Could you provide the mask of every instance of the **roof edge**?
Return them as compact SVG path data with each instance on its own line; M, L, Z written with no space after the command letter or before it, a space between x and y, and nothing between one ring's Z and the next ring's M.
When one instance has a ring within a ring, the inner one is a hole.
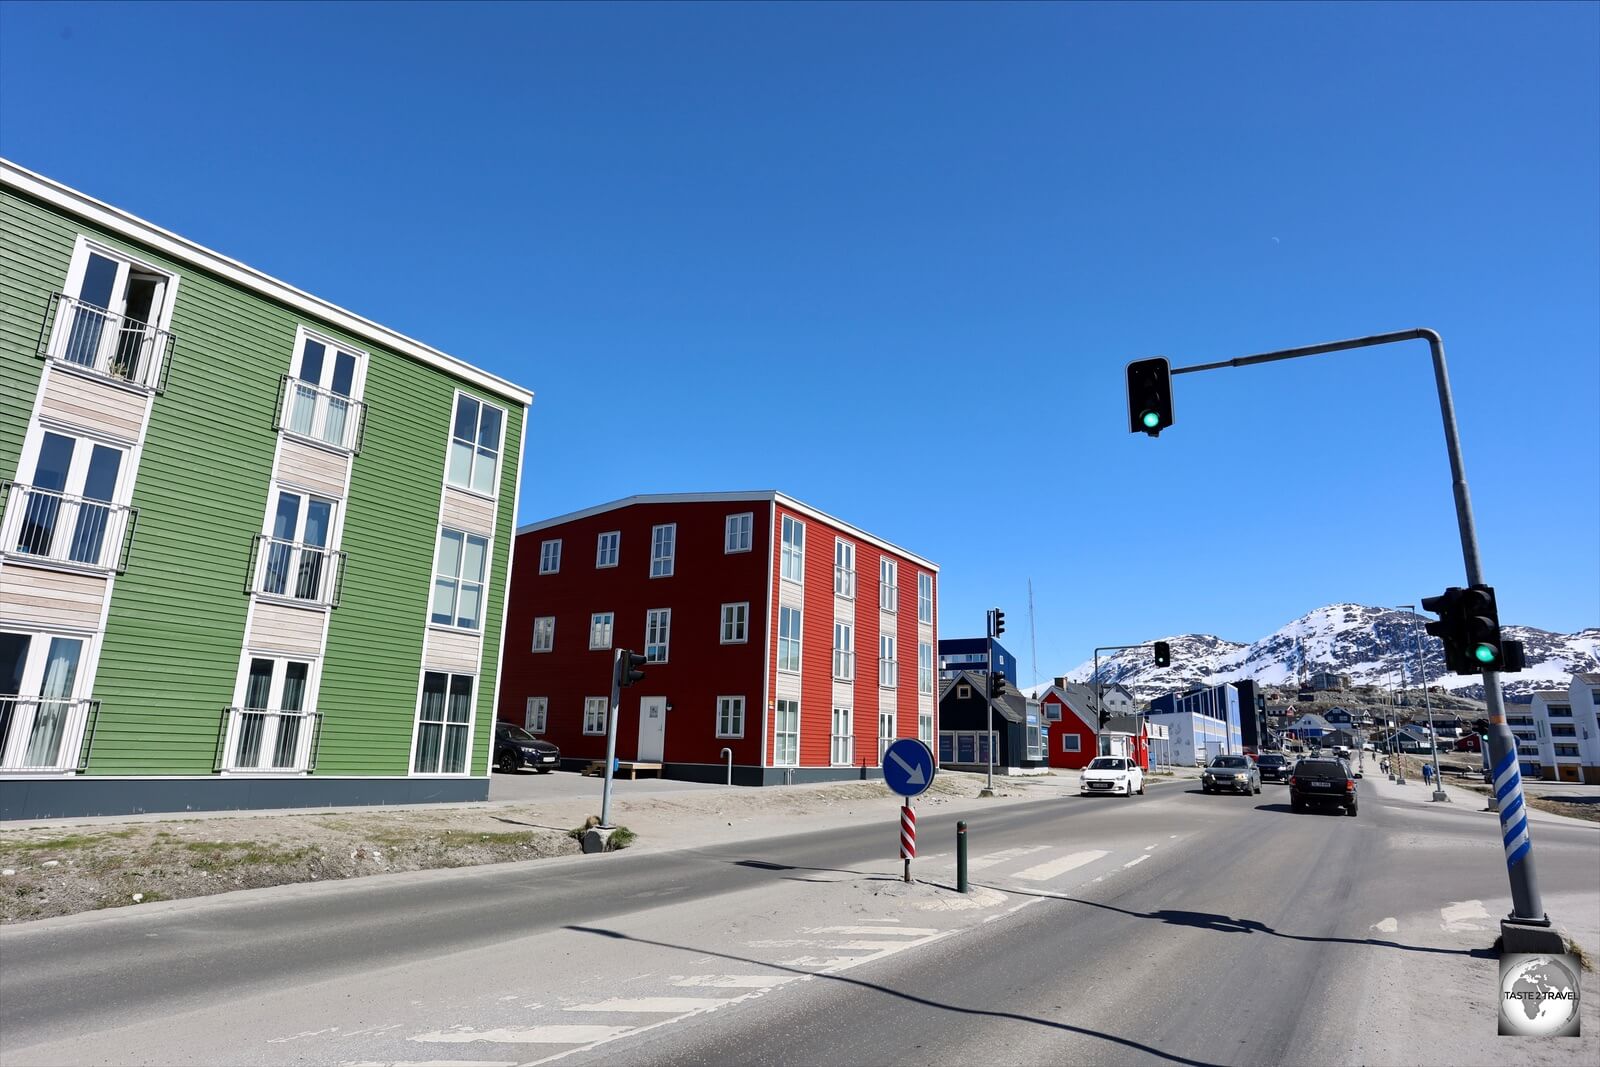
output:
M104 228L124 238L145 244L171 257L223 277L228 281L440 370L527 407L534 397L532 391L316 296L96 198L0 157L0 183Z

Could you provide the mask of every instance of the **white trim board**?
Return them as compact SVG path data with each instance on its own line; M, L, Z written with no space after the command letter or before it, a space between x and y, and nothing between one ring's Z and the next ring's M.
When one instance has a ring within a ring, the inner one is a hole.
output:
M450 355L340 307L239 262L6 159L0 157L0 187L11 188L125 238L132 240L322 321L527 407L532 401L534 393Z

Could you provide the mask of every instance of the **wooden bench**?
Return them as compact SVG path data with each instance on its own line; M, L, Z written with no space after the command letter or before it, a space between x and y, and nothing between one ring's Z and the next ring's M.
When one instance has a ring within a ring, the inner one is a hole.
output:
M617 768L614 777L619 778L624 777L635 781L640 774L653 775L659 778L662 774L662 764L652 762L618 761ZM596 760L587 765L581 773L586 776L594 776L603 777L605 770L605 760Z

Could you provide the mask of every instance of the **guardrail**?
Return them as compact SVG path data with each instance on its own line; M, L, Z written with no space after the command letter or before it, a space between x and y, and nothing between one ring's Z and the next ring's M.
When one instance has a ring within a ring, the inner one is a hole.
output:
M36 695L0 694L0 772L57 772L86 770L99 710L99 702L91 699L46 698ZM71 747L69 740L80 737L75 762L65 759Z
M58 292L49 295L38 347L41 358L62 363L83 372L158 394L164 392L175 340L171 332Z
M253 538L249 581L246 591L292 601L333 608L338 606L341 595L345 553L261 534Z
M222 710L214 761L214 771L315 771L320 740L322 716L320 712L230 707Z
M282 375L274 429L343 451L358 454L362 447L366 407L364 403L334 391L289 375Z
M0 482L0 496L4 500L0 514L0 554L21 560L56 563L76 568L119 573L125 572L138 513L136 508L14 482Z

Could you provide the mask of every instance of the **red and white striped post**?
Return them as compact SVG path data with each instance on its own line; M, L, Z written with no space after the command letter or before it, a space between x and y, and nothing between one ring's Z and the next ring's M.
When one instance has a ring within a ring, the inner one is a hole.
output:
M901 857L904 861L904 881L909 883L912 879L910 871L911 859L915 857L915 844L916 834L915 823L916 819L914 810L907 800L903 805L901 813L901 844L900 851Z

